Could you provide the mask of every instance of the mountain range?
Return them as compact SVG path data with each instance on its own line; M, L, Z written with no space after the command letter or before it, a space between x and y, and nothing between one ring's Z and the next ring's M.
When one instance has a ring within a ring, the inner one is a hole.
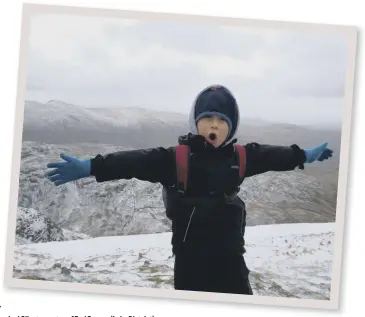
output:
M178 136L189 132L188 115L171 112L164 112L132 107L108 108L86 108L54 100L44 104L33 101L26 101L24 111L23 134L18 206L22 208L32 209L32 215L36 211L50 219L60 229L91 237L165 232L171 230L171 223L166 217L162 202L162 189L160 185L136 180L120 180L97 184L94 179L88 178L57 187L44 178L47 162L60 161L59 154L65 152L80 158L89 158L99 154L106 154L114 151L161 146L171 146L176 144ZM323 222L335 222L341 129L335 130L303 127L289 124L274 124L250 118L241 120L241 127L237 135L238 142L242 144L253 142L280 145L297 144L303 148L310 148L326 141L335 152L332 159L322 163L318 162L306 167L304 171L299 170L278 173L270 172L247 179L241 187L240 197L247 203L247 222L248 226L278 223ZM24 216L24 212L17 212Z

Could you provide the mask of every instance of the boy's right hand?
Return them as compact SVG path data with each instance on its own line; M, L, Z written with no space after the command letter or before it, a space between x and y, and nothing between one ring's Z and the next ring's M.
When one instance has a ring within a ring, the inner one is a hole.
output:
M91 160L82 160L63 153L59 156L66 161L64 162L56 162L47 164L47 168L55 168L44 175L57 186L64 184L68 182L76 180L90 176L91 168Z

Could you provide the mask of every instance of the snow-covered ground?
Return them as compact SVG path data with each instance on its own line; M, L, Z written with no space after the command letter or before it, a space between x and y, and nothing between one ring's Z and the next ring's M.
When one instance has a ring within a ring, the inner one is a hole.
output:
M173 267L174 261L171 251L171 233L154 234L116 237L101 237L92 239L19 245L15 247L13 277L18 278L100 284L173 289ZM255 296L256 295L330 300L334 227L334 223L318 223L316 224L282 224L247 227L245 237L247 250L245 257L248 266L251 271L250 279Z

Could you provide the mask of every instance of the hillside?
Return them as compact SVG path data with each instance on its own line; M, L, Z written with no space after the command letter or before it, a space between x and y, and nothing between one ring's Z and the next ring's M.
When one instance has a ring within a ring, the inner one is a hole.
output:
M75 241L41 243L17 246L15 250L13 274L14 278L75 283L112 285L136 287L173 289L173 266L174 260L171 254L171 233L156 234L121 237L106 237ZM272 225L249 227L246 232L247 248L245 259L250 271L250 282L255 296L267 296L325 300L330 299L334 234L334 223L325 224L302 224Z
M47 217L63 230L69 230L73 235L82 234L93 237L168 232L172 223L166 218L162 202L162 186L133 179L129 181L122 180L97 184L92 177L57 187L43 177L47 163L60 160L59 153L64 152L82 158L123 150L175 145L178 135L187 133L187 116L176 113L161 112L137 108L85 108L58 101L51 101L45 104L27 100L25 107L18 207L31 208L41 215ZM298 170L282 173L270 172L246 179L241 188L240 196L247 204L247 222L248 226L277 223L316 222L335 222L340 140L340 131L312 129L288 124L270 124L261 120L247 120L242 120L242 126L238 138L241 144L254 141L267 144L288 145L295 143L305 148L327 141L330 147L335 150L334 157L328 161L307 165L304 171Z

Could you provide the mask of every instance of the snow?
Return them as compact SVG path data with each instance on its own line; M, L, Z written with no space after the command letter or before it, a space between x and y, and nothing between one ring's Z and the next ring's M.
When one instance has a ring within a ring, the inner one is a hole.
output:
M19 208L30 208L27 217L18 212L19 227L14 257L14 277L19 278L72 282L123 285L145 287L173 288L173 260L171 249L170 223L166 221L160 185L134 180L109 182L101 184L89 179L83 180L57 188L43 178L46 163L58 160L60 151L79 157L90 157L100 153L110 153L117 150L174 144L181 132L186 130L188 119L185 115L128 107L109 109L80 107L59 101L53 100L45 104L30 101L26 101L19 195ZM270 172L246 180L239 195L247 203L247 225L261 225L246 227L246 261L251 271L250 279L255 295L294 297L316 299L330 299L334 223L323 223L335 220L338 164L334 161L333 165L322 165L308 174L299 171L283 173ZM318 139L318 132L311 134L309 130L305 133L297 127L289 131L285 125L261 126L254 129L246 122L241 139L257 142L291 144L295 142L303 146L322 141ZM339 142L340 135L325 134L322 130L319 137ZM295 224L268 224L266 223L300 222ZM142 232L144 235L128 235ZM72 241L49 241L59 239Z
M86 234L93 237L136 234L148 234L171 231L171 223L166 217L162 199L162 186L157 183L151 183L133 179L98 183L91 177L57 187L43 176L48 162L60 161L59 153L64 152L81 158L92 157L99 152L111 153L121 149L115 146L86 144L64 145L53 145L34 142L23 142L22 157L20 173L19 196L18 205L24 207L33 208L51 219L61 227L82 234ZM334 221L336 209L336 191L325 182L297 171L280 173L270 172L245 179L238 196L246 203L247 211L247 217L246 221L248 225L259 225L277 223L286 223L301 222L320 223ZM65 238L70 241L70 237L64 233Z
M16 244L43 243L53 241L61 241L72 240L87 239L92 237L85 234L68 230L61 227L43 213L36 209L23 207L18 207L17 215L16 238Z
M173 289L173 259L171 251L171 232L166 233L116 237L101 237L83 240L41 243L16 246L14 261L14 278L31 278L58 281L107 284L141 287L168 288ZM334 230L334 223L321 223L309 224L282 224L247 227L245 236L246 248L245 260L251 272L250 279L255 295L295 297L314 299L329 299L331 284L331 278ZM58 267L53 267L57 262L59 266L68 268L69 270ZM77 267L70 267L73 262Z
M18 243L24 244L27 240L31 242L65 241L62 229L57 226L53 221L37 210L33 208L18 207L17 215L17 219L16 232L18 238L19 236Z
M34 126L51 126L58 122L63 122L73 126L79 126L81 121L83 126L91 127L96 126L104 127L118 126L122 126L126 127L141 124L141 122L158 122L165 125L182 124L182 122L187 122L187 115L171 112L167 112L152 110L148 110L143 108L133 107L103 108L89 108L66 103L62 101L55 100L51 100L46 103L42 103L33 101L26 101L25 106L26 124Z

